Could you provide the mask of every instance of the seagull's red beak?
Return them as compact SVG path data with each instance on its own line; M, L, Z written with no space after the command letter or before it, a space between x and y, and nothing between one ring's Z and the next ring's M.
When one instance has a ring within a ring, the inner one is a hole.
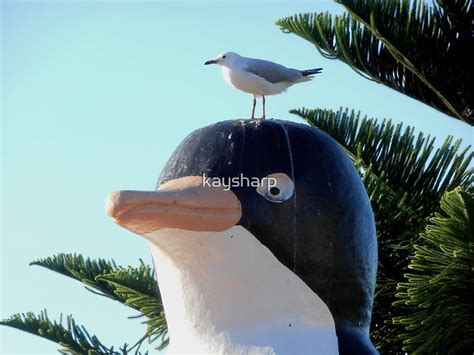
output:
M224 231L235 225L241 219L241 207L240 202L236 195L230 190L224 190L220 187L203 186L202 176L191 176L171 180L162 185L155 191L120 191L110 194L106 202L106 213L113 218L117 224L135 233L142 235L161 229L170 228L197 231Z

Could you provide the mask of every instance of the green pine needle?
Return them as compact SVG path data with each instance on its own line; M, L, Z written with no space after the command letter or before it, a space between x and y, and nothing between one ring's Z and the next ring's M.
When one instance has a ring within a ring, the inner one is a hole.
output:
M139 317L145 317L147 326L146 336L150 342L161 340L158 348L162 349L168 345L167 326L158 286L152 268L140 261L140 267L117 267L114 261L109 261L102 259L92 260L76 254L59 254L54 256L35 260L30 264L41 266L81 282L92 292L119 302L140 312Z
M84 327L76 324L72 316L68 316L66 322L66 327L62 323L62 316L59 322L53 321L49 319L46 311L42 311L39 315L29 312L25 314L17 314L7 319L0 321L0 324L11 327L36 335L54 342L61 346L59 352L63 354L106 354L110 355L129 354L133 348L129 348L126 343L119 351L115 351L113 347L108 347L102 344L96 336L91 336ZM137 349L132 353L140 354Z
M125 300L124 304L140 312L140 314L148 319L144 322L148 325L147 335L150 339L150 341L154 341L159 338L161 342L159 349L163 349L168 345L169 339L166 337L167 333L167 325L157 283L151 268L142 262L139 268L135 268L119 269L111 273L95 277L98 282L103 281L115 288L114 293Z
M409 266L411 272L406 274L406 281L399 284L397 289L400 300L393 304L400 306L411 306L416 309L413 313L398 316L393 319L394 323L404 326L405 330L399 337L403 340L404 350L414 354L437 353L449 354L474 353L474 194L466 192L461 187L445 194L441 201L442 213L437 213L431 220L417 245Z
M278 20L277 25L286 33L293 33L312 43L323 57L342 61L366 78L385 85L451 116L473 125L474 121L473 103L474 99L470 84L474 81L471 63L465 53L466 48L474 48L474 40L471 33L474 10L471 1L450 1L438 0L431 5L422 0L335 0L346 8L347 13L340 15L332 15L325 13L295 15Z
M115 288L108 283L103 281L96 280L97 277L110 273L117 269L115 262L102 259L92 260L89 258L85 258L81 255L75 254L65 254L61 253L50 257L42 258L31 262L30 265L34 265L41 266L83 283L89 291L92 288L97 290L100 295L116 300L122 303L126 300L114 293Z

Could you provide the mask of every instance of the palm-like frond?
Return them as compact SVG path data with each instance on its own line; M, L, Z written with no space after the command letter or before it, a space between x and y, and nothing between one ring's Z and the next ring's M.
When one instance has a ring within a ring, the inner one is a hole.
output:
M166 347L168 343L167 332L167 326L160 294L153 270L142 262L139 267L117 267L114 262L102 259L92 260L76 254L59 254L54 256L33 261L31 265L39 265L83 283L89 291L109 298L119 302L140 312L140 316L146 317L146 323L148 327L146 335L151 341L161 338L160 349Z
M402 123L395 125L389 120L384 119L380 122L373 118L361 117L360 113L342 109L338 111L317 109L304 109L289 111L299 116L310 124L327 132L354 156L358 157L366 167L372 166L372 172L380 177L385 176L389 185L395 190L400 189L409 193L409 197L420 210L424 218L439 208L439 201L444 193L460 185L469 186L473 183L473 171L468 167L474 155L469 146L460 151L461 140L453 141L453 136L448 136L440 148L434 149L435 138L419 133L415 135L414 128L408 126L404 130Z
M432 7L421 0L396 0L390 1L368 0L335 0L346 7L347 14L334 16L328 13L296 15L278 20L277 24L285 31L292 32L314 44L324 57L343 61L365 77L387 86L435 108L451 116L474 125L474 116L472 104L474 100L472 86L473 78L471 61L466 53L467 48L474 48L474 41L472 35L472 20L474 13L471 1L461 0L445 1L439 0Z
M159 338L161 339L160 350L166 347L170 339L166 337L167 333L167 325L162 303L157 284L150 266L141 263L140 268L128 268L119 269L111 273L96 277L97 282L104 281L115 288L114 293L121 298L125 300L124 304L139 311L141 315L147 318L146 323L148 326L147 335L152 342Z
M397 296L402 299L395 304L417 307L415 312L394 318L394 323L403 325L406 329L400 336L403 340L404 350L415 354L438 353L466 354L474 352L474 260L473 256L474 236L474 195L459 188L445 194L441 201L441 207L444 213L437 213L422 235L422 239L414 246L415 252L408 267L412 271L406 275L407 281L399 284Z
M72 316L68 316L66 322L66 328L62 323L62 319L58 322L49 319L46 311L42 311L38 316L30 312L25 314L17 314L7 319L1 321L0 324L11 327L36 335L54 342L61 346L60 353L65 354L75 354L79 355L88 354L102 354L110 355L129 354L133 348L129 348L127 344L122 347L119 352L112 347L108 347L102 344L96 336L91 336L84 327L76 324ZM133 354L140 354L137 349Z
M398 337L399 329L391 323L395 314L410 313L412 309L394 309L392 303L396 301L395 295L397 283L403 281L403 275L407 270L409 257L420 232L424 229L428 217L439 210L439 202L444 193L460 186L472 190L473 170L468 167L474 155L469 146L460 151L461 140L453 141L453 137L448 137L439 149L435 149L435 140L420 133L416 135L413 128L408 127L404 129L402 124L395 125L389 120L378 121L367 117L361 118L359 113L341 109L337 111L318 109L314 110L303 109L291 111L304 119L310 124L327 132L341 144L352 157L359 168L374 211L377 229L379 252L379 267L371 333L374 343L381 352L397 351L401 348Z
M110 273L118 269L115 262L102 259L92 260L89 258L85 258L81 255L75 254L65 254L61 253L50 257L42 258L31 262L30 265L35 265L43 267L83 283L89 291L93 292L120 302L124 304L125 300L114 293L115 287L104 281L96 280L97 277ZM98 292L92 290L92 288L98 291Z

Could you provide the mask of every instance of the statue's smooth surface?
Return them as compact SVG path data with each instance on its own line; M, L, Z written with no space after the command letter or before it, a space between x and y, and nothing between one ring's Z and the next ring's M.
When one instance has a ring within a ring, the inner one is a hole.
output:
M110 194L107 212L122 226L147 238L150 242L169 329L171 352L253 354L368 354L376 352L368 336L375 283L377 256L375 225L369 200L359 176L350 159L335 141L322 131L305 125L279 120L231 120L217 123L194 131L177 148L162 171L155 192L121 191Z

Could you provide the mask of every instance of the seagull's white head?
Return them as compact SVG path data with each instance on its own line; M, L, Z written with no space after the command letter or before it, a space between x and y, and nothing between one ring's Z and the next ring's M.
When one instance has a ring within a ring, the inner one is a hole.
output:
M211 60L206 61L204 64L207 65L211 64L215 64L223 66L228 66L235 62L237 59L241 57L240 55L234 52L226 52L218 55L218 56Z

